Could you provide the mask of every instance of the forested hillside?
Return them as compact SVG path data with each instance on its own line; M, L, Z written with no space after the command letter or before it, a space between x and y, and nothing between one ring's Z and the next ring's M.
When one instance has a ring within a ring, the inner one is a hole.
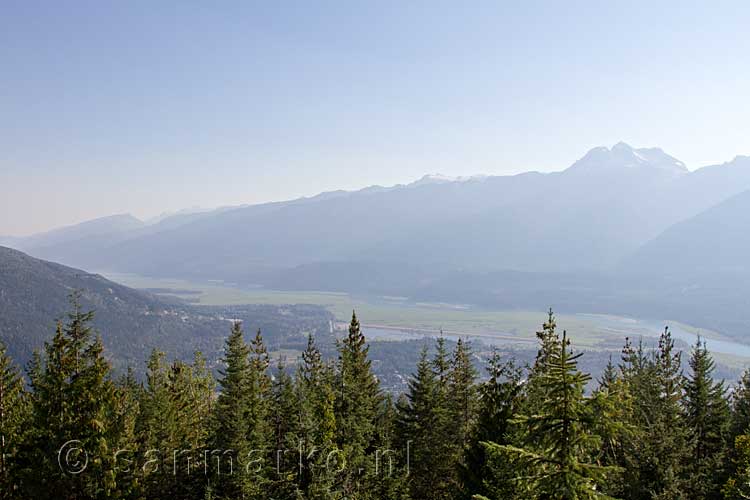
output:
M331 315L324 308L304 305L273 306L269 305L254 305L227 307L200 307L135 290L110 281L99 275L33 258L16 250L0 247L0 338L8 347L9 355L24 366L35 349L41 349L50 331L68 308L68 296L75 290L80 292L79 298L83 306L98 311L93 325L102 335L106 348L105 355L114 365L117 372L122 374L131 366L140 374L144 372L142 361L152 349L159 348L172 357L183 360L190 359L194 351L202 350L213 367L220 355L223 335L230 321L234 319L244 320L249 328L262 328L275 348L303 346L306 332L328 332Z
M272 365L262 332L244 332L241 322L234 322L225 341L219 378L214 378L200 352L189 362L171 359L157 349L148 357L146 383L138 383L131 374L114 378L100 339L92 331L93 314L83 309L74 294L69 315L55 327L44 349L26 369L27 384L3 347L0 351L0 496L4 499L318 499L498 499L743 499L750 491L750 372L732 390L713 379L714 362L699 338L687 360L676 350L669 330L665 330L654 351L625 339L620 359L612 360L602 377L585 390L591 376L581 371L571 336L557 327L552 311L537 334L538 352L530 367L496 353L482 382L472 362L472 346L460 339L451 350L441 337L430 354L425 349L412 372L407 391L396 399L381 390L358 318L353 316L346 336L337 343L335 358L324 357L311 334L299 360L290 365Z

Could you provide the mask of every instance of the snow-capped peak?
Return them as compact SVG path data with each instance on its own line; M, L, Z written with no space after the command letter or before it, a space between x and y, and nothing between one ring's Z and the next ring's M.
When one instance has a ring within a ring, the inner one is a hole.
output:
M605 147L598 147L591 150L582 158L571 166L570 170L582 170L610 168L652 168L673 175L679 175L689 172L684 163L669 155L659 148L634 148L623 142L619 142L610 149Z
M444 175L439 173L428 174L417 180L407 185L413 187L431 184L441 184L457 182L465 182L485 179L488 176L482 174L469 176L461 176L453 177Z

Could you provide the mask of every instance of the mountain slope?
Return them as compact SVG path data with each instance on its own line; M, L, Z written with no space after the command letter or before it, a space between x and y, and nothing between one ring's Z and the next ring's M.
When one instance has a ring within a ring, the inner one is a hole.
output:
M289 337L303 337L305 331L327 331L330 314L321 308L310 306L244 306L228 309L199 307L165 299L117 284L98 275L33 258L19 251L0 246L0 338L7 346L11 355L20 363L25 363L34 351L54 334L56 319L61 318L69 310L68 295L75 290L81 290L83 307L96 310L94 324L101 333L109 356L120 371L129 365L140 371L151 349L165 350L170 357L189 359L195 350L202 350L211 361L216 361L229 328L228 317L245 320L247 332L261 327L270 345L276 346Z
M657 272L663 275L690 277L712 274L722 275L739 273L744 275L750 273L750 230L750 191L745 191L693 217L672 226L656 238L646 244L625 261L625 268L632 272L649 273Z
M430 176L410 185L313 198L301 203L280 203L236 209L167 231L127 241L108 249L93 266L153 275L194 277L258 282L267 273L322 261L394 261L442 266L548 271L607 268L686 214L671 214L655 209L644 212L642 206L690 174L680 162L657 149L634 149L622 143L610 149L597 147L564 172L548 174L533 173L452 181Z
M24 238L17 239L17 243L23 250L36 249L42 249L80 240L87 238L118 234L127 232L144 226L143 222L128 214L120 214L98 218L77 224L56 229Z
M742 156L727 164L689 172L682 163L657 148L635 149L621 142L611 148L594 148L565 171L547 174L532 172L520 175L451 179L440 176L427 176L414 183L386 188L376 186L355 192L334 191L309 198L216 211L175 224L154 225L128 232L126 237L112 241L81 240L65 248L30 251L35 255L92 269L107 269L157 276L220 279L250 283L272 282L274 273L322 262L350 262L363 261L484 270L513 270L541 272L607 271L674 223L693 216L750 186L750 161Z

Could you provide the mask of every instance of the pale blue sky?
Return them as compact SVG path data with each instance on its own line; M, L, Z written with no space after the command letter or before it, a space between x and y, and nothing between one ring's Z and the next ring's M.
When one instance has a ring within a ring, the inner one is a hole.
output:
M214 206L286 199L333 189L408 182L433 171L449 175L506 174L529 170L561 170L594 146L626 141L634 146L660 146L693 168L750 153L750 2L562 2L433 2L418 2L104 2L1 2L0 16L0 234L25 234L106 214L129 212L142 218L189 206Z

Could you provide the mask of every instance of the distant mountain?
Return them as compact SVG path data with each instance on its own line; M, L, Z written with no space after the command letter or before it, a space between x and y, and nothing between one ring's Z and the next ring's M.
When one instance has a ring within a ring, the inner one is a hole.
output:
M38 349L55 333L55 319L62 319L69 309L68 296L74 290L81 290L83 307L96 310L94 324L101 333L109 357L120 372L128 365L140 372L151 349L165 350L170 357L189 359L195 350L202 350L212 363L218 359L223 341L229 330L229 318L242 319L248 332L261 328L272 349L290 343L302 345L306 332L313 331L327 332L331 315L323 309L313 306L241 306L230 308L211 308L194 306L125 287L95 274L33 258L19 251L0 246L0 338L7 346L11 355L20 363L26 363L34 349Z
M688 174L689 170L682 162L667 154L659 148L643 148L635 149L621 141L610 149L603 147L598 147L591 150L586 155L571 166L568 170L572 171L597 169L617 169L626 168L636 170L640 169L655 170L667 176L676 177Z
M13 247L18 242L20 238L19 237L7 236L1 236L0 234L0 245Z
M119 214L100 218L34 235L24 238L17 239L17 243L25 249L43 249L87 238L109 236L133 230L144 226L143 222L129 214Z
M308 198L183 215L119 234L116 238L82 239L68 245L29 248L31 254L86 268L115 270L158 276L223 279L247 283L273 282L277 273L288 278L290 269L322 263L364 261L383 264L416 265L433 269L469 269L473 271L512 270L530 272L607 272L676 222L692 217L750 187L750 161L744 156L726 164L690 172L683 163L657 148L634 148L620 142L611 148L594 148L564 171L546 174L533 172L512 176L479 176L453 179L438 175L428 175L413 183L389 187L373 186L356 192L335 191ZM331 286L324 282L318 288Z
M657 273L661 275L692 279L707 275L741 275L745 280L750 273L750 230L750 191L745 191L695 216L672 226L654 239L647 243L625 261L624 267L631 273Z

